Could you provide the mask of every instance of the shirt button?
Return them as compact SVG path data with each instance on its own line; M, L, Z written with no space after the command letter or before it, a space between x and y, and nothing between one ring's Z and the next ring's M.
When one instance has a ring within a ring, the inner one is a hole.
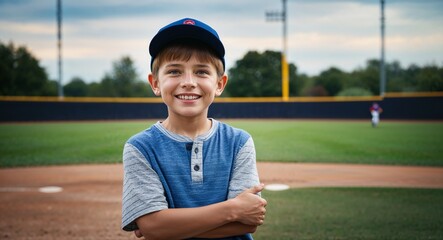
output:
M194 151L196 154L198 153L199 149L197 148L195 148Z
M192 168L196 171L199 171L200 169L199 165L194 165L194 168Z

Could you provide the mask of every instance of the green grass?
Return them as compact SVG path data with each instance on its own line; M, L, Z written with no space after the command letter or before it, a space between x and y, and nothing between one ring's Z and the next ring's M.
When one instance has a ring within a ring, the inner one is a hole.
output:
M229 121L233 125L245 129L253 136L256 145L257 157L258 161L303 162L357 163L375 164L443 166L443 123L417 122L382 122L378 128L372 128L369 121L365 122L347 121L236 121Z
M149 127L152 122L87 122L83 123L49 123L27 124L6 124L0 125L0 166L4 167L27 166L50 165L79 164L88 163L112 163L121 162L123 145L128 138L135 133Z
M372 164L415 165L443 166L443 123L382 122L379 128L372 128L369 122L331 121L247 120L230 121L225 121L236 127L245 129L253 136L256 147L258 161L301 162L367 163ZM7 167L90 163L112 163L121 162L122 149L125 142L132 135L149 127L155 121L124 121L120 122L84 122L48 123L0 124L0 167Z
M272 239L276 240L291 239L308 240L326 239L355 240L372 239L377 240L390 239L443 239L443 190L421 189L360 188L311 188L307 189L293 189L281 192L264 191L262 195L268 202L267 213L264 225L260 227L254 235L255 240Z

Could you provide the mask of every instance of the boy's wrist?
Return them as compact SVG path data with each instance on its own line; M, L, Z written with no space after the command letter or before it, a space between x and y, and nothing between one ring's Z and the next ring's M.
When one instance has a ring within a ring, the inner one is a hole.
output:
M230 222L234 222L238 221L238 215L235 210L236 210L236 203L235 199L229 199L226 201L225 202L227 206L225 209L227 210L227 221Z

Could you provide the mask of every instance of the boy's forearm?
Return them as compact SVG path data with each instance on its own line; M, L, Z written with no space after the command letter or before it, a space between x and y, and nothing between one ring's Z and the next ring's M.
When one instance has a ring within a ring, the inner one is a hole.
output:
M136 222L141 232L146 239L182 239L194 237L218 228L235 221L230 201L227 201L202 207L194 208L166 209L143 216L137 219Z
M260 184L244 191L236 197L232 199L202 207L167 209L145 215L137 219L136 222L142 235L146 238L151 240L156 239L184 239L206 234L222 234L223 232L236 235L238 230L239 235L250 232L242 225L236 225L242 228L237 228L229 223L238 222L246 225L257 226L263 224L267 202L256 194L263 190L264 185Z
M231 222L233 223L229 223L217 228L194 237L201 238L220 238L234 236L238 236L250 233L254 233L256 231L257 227L258 226L255 226L243 224L239 222Z

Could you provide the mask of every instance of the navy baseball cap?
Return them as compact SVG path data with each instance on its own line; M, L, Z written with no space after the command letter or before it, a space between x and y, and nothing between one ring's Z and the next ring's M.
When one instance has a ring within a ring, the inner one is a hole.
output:
M201 42L205 44L213 50L223 63L223 70L225 70L225 59L224 61L225 50L223 45L216 31L208 25L198 20L190 18L185 18L174 22L160 29L158 33L154 36L150 43L149 48L149 52L151 56L151 68L152 70L152 65L155 58L164 48L170 44L181 40L194 42L193 41Z

